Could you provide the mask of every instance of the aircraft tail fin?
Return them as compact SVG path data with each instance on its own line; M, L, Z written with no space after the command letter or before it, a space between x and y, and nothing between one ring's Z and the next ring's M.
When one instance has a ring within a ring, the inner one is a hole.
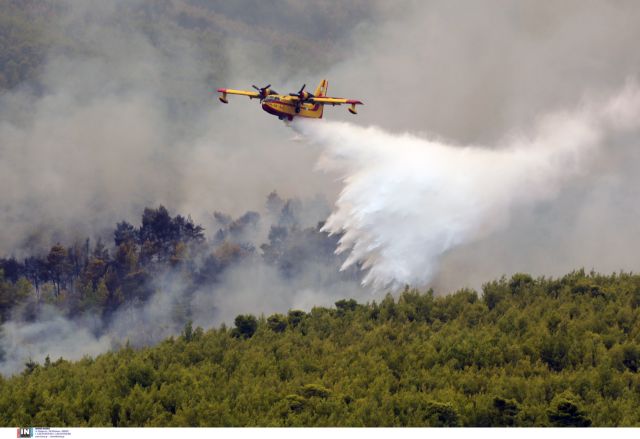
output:
M326 79L322 79L314 92L314 96L319 97L327 96L328 82ZM318 105L318 109L316 110L318 113L318 118L322 118L323 114L324 105Z
M324 80L321 80L315 91L314 95L317 97L327 96L328 82L326 79L322 79Z

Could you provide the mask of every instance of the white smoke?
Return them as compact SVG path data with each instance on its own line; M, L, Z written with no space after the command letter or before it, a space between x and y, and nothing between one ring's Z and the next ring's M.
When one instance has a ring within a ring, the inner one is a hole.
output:
M474 145L460 146L438 139L407 134L393 134L374 127L364 128L348 123L320 121L298 121L292 126L311 141L325 148L318 167L322 170L339 173L344 186L324 229L332 233L343 233L338 250L350 252L343 268L360 261L368 272L363 282L378 287L400 284L426 285L433 279L443 255L450 250L483 237L508 225L512 208L551 199L558 194L564 181L585 171L597 155L607 135L640 126L640 91L634 82L629 82L622 91L609 99L588 101L573 111L556 112L540 119L531 135L510 135L495 147Z
M108 335L96 336L91 329L100 320L95 316L86 316L82 321L74 322L62 316L53 306L43 305L40 310L38 321L33 322L9 321L4 323L2 327L2 343L0 347L5 355L5 360L0 363L0 374L8 376L24 369L25 363L29 361L43 363L47 355L52 361L62 357L66 359L77 360L85 356L95 356L110 349L114 346L114 339Z

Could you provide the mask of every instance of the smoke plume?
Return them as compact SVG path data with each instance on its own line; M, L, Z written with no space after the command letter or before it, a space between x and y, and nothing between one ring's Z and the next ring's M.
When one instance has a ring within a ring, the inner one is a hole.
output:
M424 285L432 280L444 255L452 249L486 236L508 225L512 209L531 205L556 197L564 182L586 171L607 138L640 125L640 92L635 82L629 82L621 92L603 102L588 99L576 110L556 112L542 117L530 134L509 134L498 146L458 145L429 136L424 137L408 134L393 134L376 127L363 128L349 123L303 121L294 123L294 128L325 148L319 164L320 169L339 173L344 186L323 230L343 234L337 252L349 251L343 269L359 261L368 272L363 282L381 288L394 283Z

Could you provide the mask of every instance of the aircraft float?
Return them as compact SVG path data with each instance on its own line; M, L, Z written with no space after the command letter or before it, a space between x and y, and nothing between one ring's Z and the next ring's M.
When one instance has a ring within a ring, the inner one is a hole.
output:
M357 114L356 105L363 105L362 101L349 99L326 96L328 85L328 80L322 80L313 94L304 91L306 84L303 85L297 93L279 94L274 90L270 88L270 84L264 87L251 86L257 91L236 90L232 89L221 88L217 90L220 94L219 99L224 104L228 103L227 95L238 95L247 96L251 99L259 99L263 110L270 114L277 116L281 120L287 120L291 121L295 117L318 118L322 118L324 105L341 105L345 104L349 105L348 111L353 114Z

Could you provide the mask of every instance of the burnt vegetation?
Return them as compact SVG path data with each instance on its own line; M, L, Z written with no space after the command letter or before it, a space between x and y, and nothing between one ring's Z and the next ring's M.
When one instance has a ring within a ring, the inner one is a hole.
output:
M213 214L218 227L210 240L206 238L204 228L183 215L172 216L164 206L144 209L139 226L135 226L125 221L117 223L112 233L112 242L88 238L64 245L58 242L48 250L19 259L14 257L0 257L0 317L3 322L11 318L22 320L35 320L38 316L38 309L43 303L54 306L70 319L79 319L84 312L101 316L106 327L111 316L125 305L143 306L151 298L166 275L179 275L182 293L187 295L197 290L214 292L228 268L250 261L267 264L275 268L284 280L291 280L308 275L309 267L319 263L338 272L342 259L334 254L337 237L330 237L320 230L320 223L315 227L303 227L298 220L299 210L290 208L294 201L283 201L275 192L270 195L270 200L279 199L280 208L269 213L272 218L262 218L257 212L249 212L235 219L218 212ZM356 282L360 279L359 271L355 268L333 276ZM184 324L191 316L188 307L179 317ZM267 230L266 242L258 243L262 226Z

